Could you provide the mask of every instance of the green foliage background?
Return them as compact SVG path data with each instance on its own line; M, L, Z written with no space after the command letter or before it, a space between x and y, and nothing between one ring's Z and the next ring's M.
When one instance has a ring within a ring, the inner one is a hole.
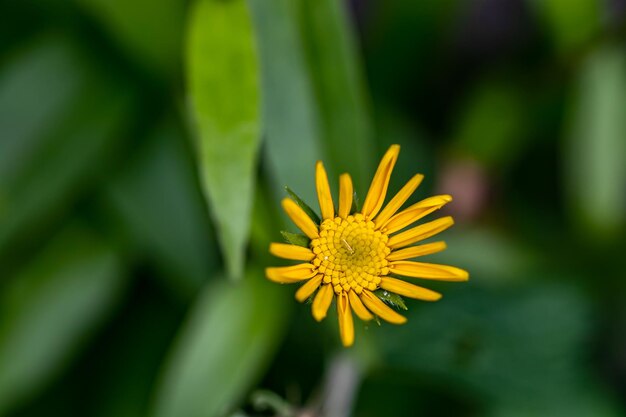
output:
M626 416L626 77L626 6L623 1L575 0L388 1L282 0L71 0L0 2L0 416L111 416L198 417L275 415L294 416L306 409L320 416L337 416L328 392L348 392L344 412L359 416ZM357 191L363 196L379 157L392 142L403 146L390 189L394 193L417 171L427 176L415 199L443 191L456 197L449 210L458 224L444 235L450 249L428 259L469 269L470 283L429 285L445 294L436 304L407 301L409 322L403 326L357 324L357 346L345 352L340 346L333 314L320 326L293 298L294 288L266 283L262 268L280 262L267 254L268 243L281 240L280 230L293 230L278 207L286 185L314 205L314 161L324 159L332 183L343 171L352 173ZM353 379L335 378L344 365Z

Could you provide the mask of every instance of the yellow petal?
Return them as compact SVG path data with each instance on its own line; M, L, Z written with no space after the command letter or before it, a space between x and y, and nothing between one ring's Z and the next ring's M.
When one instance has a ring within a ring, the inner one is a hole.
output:
M347 218L350 213L352 207L353 195L353 186L351 178L349 174L342 174L340 177L340 186L339 201L338 216L342 218Z
M274 267L266 268L266 277L274 282L283 283L294 283L308 279L314 276L317 272L317 268L314 265L307 263L284 267Z
M398 234L391 237L388 242L388 246L393 249L401 248L433 236L445 230L454 224L452 217L449 216L425 223Z
M409 247L391 252L392 253L386 257L387 261L394 261L405 260L427 255L436 253L445 250L447 246L446 246L445 242L440 241L416 246Z
M380 287L391 292L404 296L425 301L436 301L441 298L441 294L415 285L404 281L389 277L383 277L380 284Z
M275 256L280 257L285 259L306 261L310 261L315 256L312 251L308 248L290 244L278 243L271 243L269 249L270 253Z
M374 318L374 317L366 308L363 304L361 300L353 290L350 290L348 294L350 303L352 308L355 313L360 319L364 321L368 321Z
M337 298L337 306L339 326L339 330L343 346L348 347L352 345L354 341L354 328L353 319L350 307L350 303L348 299L348 295L343 291Z
M389 267L391 272L392 273L409 277L421 278L445 281L466 281L470 278L468 272L459 268L445 265L418 262L404 261L398 261L396 262L391 262Z
M331 193L328 180L327 174L321 161L318 161L316 165L316 188L320 207L323 220L334 218L334 207Z
M384 202L391 174L399 153L400 147L399 145L392 145L384 155L380 163L372 181L361 212L368 219L372 219L378 213Z
M288 198L282 199L282 204L283 208L287 214L298 228L304 233L311 239L314 239L319 237L317 225L310 219L303 209L298 206L294 201Z
M363 290L361 294L361 299L365 305L369 310L381 318L391 323L396 324L401 324L406 323L407 319L396 312L388 306L381 300L375 295L371 292L367 290Z
M322 280L323 275L319 274L305 282L295 293L295 297L297 301L302 302L306 301L315 291L319 286Z
M374 221L377 229L381 227L387 220L393 216L413 193L422 181L424 177L422 174L417 174L400 190L379 214Z
M328 309L332 301L333 296L334 292L332 287L329 283L321 286L312 304L312 314L315 320L319 322L325 318L327 314Z
M440 195L427 198L409 207L392 217L381 226L381 230L388 234L391 234L406 227L433 212L439 209L452 200L452 197L448 195Z

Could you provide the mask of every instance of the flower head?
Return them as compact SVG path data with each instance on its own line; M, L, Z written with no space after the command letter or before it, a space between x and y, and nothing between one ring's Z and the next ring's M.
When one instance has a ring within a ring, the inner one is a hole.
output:
M377 316L391 323L402 324L407 320L382 301L375 291L380 289L402 296L428 301L435 301L441 298L440 294L397 278L404 277L448 281L466 281L469 273L456 267L408 260L444 250L446 246L444 241L414 245L439 233L454 224L449 216L415 226L411 225L452 200L449 195L439 195L425 199L398 212L423 179L421 174L416 175L383 207L391 174L399 153L400 146L392 145L382 158L361 209L357 211L353 198L354 194L351 178L347 173L340 176L338 206L336 211L323 162L316 163L316 187L321 214L321 219L296 196L282 200L282 205L288 216L304 234L300 239L290 238L291 243L271 243L270 252L277 257L304 262L291 266L266 268L266 278L279 283L303 283L296 293L296 300L303 302L315 294L312 304L312 315L318 322L325 318L333 299L336 298L341 340L344 346L352 346L354 339L353 311L361 320L368 321Z

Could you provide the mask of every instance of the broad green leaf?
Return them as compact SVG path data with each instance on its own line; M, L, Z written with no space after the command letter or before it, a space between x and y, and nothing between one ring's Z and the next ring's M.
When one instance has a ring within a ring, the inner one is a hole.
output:
M2 169L6 174L0 181L0 263L12 257L12 252L25 237L47 225L72 204L77 195L95 181L97 176L110 160L132 113L133 89L122 82L114 82L83 57L81 51L66 45L58 45L57 42L70 42L62 38L43 38L42 43L20 59L13 70L25 72L24 79L14 87L16 75L9 71L7 84L0 88L0 114L6 115L0 127L16 135L3 138L1 146L6 146L9 163ZM65 97L54 102L42 97L41 91L58 83L54 80L74 77L81 82L76 86L69 85L55 90ZM35 121L43 123L40 128L31 128L27 109L33 105ZM42 66L36 70L26 68L35 64ZM21 140L25 140L25 144L15 144Z
M38 39L16 53L0 73L0 131L2 135L0 142L0 197L7 194L12 183L21 175L32 166L36 151L45 145L50 138L47 132L57 127L62 117L66 116L69 108L78 95L80 89L86 87L85 64L67 39L49 36ZM44 90L47 94L39 94ZM0 213L2 207L0 200Z
M149 140L137 151L137 155L133 158L112 177L106 188L106 206L121 226L136 251L150 259L161 267L168 284L186 298L195 293L205 281L214 275L218 261L214 244L209 238L211 232L206 211L193 169L193 162L184 148L182 133L172 121L157 124L149 136Z
M117 0L74 0L99 22L112 39L121 45L121 49L125 50L129 58L140 65L145 71L156 72L158 76L170 76L174 73L180 71L179 64L182 49L183 33L186 3L178 0L135 0L131 1Z
M148 412L149 400L160 365L171 344L172 339L178 330L187 306L171 296L168 289L150 282L143 282L139 285L141 296L132 298L132 302L126 302L115 318L99 336L86 355L81 355L81 363L95 363L98 371L89 373L98 377L91 380L88 389L89 404L80 411L82 415L94 417L129 417L146 416ZM70 404L75 404L76 393L84 382L84 373L71 373L71 378L64 378L63 382L69 386L62 392ZM50 415L40 406L43 411L38 415ZM72 415L68 412L62 414L58 413L53 415Z
M153 417L178 417L183 416L206 417L221 416L234 409L244 394L257 380L281 339L287 315L284 293L281 288L265 281L258 271L250 271L246 279L236 284L223 281L207 286L194 305L166 362L154 398Z
M61 369L76 350L108 314L120 296L124 281L119 260L113 251L84 230L72 227L56 238L22 270L18 272L0 294L0 386L0 415L4 415L7 410L43 387L57 371Z
M315 161L326 159L320 141L321 130L317 104L304 49L304 45L297 15L299 1L287 0L249 0L258 43L261 68L263 115L264 158L268 163L268 168L275 178L273 189L276 196L282 196L283 187L287 185L298 191L305 201L313 201L316 196L313 177Z
M201 170L204 188L213 210L219 238L226 260L227 269L231 278L239 278L243 271L245 246L248 238L251 206L253 198L256 161L260 135L259 84L258 65L251 23L245 1L198 0L193 7L189 18L186 51L188 92L191 102L193 118L197 129Z
M576 215L572 218L581 229L596 237L610 237L621 236L626 220L626 141L624 133L626 129L626 59L623 52L623 45L603 46L590 55L584 62L577 77L576 94L569 120L569 133L564 143L565 177L571 211Z
M593 322L589 302L582 293L571 287L560 285L548 285L534 282L532 286L509 288L498 291L485 291L475 287L444 291L444 297L441 301L414 306L406 313L408 322L400 328L385 326L374 329L384 362L394 370L430 376L448 388L450 394L472 392L476 401L484 401L490 409L506 405L514 409L527 410L529 416L554 415L553 404L559 402L571 404L572 408L587 409L589 398L580 395L581 386L593 390L599 387L590 375L591 370L579 359L588 355L588 337ZM601 398L602 408L613 408L612 404ZM572 281L572 277L560 277L564 281Z
M352 175L356 190L365 193L373 172L375 153L362 76L351 26L342 2L326 1L249 0L258 36L262 68L262 85L264 133L266 138L266 158L275 180L275 188L287 185L294 189L308 201L315 200L314 162L322 158L328 170L332 189L337 190L338 174L348 172Z
M500 231L488 227L470 228L458 225L445 232L440 238L446 242L448 248L444 251L418 259L421 261L453 265L470 271L471 277L471 282L479 281L481 285L491 285L499 287L510 285L514 282L530 280L534 281L534 275L530 272L540 262L541 256L535 248L525 246ZM483 256L487 252L491 256Z
M348 172L352 175L356 190L362 194L366 192L373 175L374 160L376 156L373 138L373 130L369 118L363 75L358 56L353 28L348 19L345 3L334 0L302 0L299 4L299 16L311 79L315 88L324 149L328 157L327 163L332 178L343 172Z
M36 160L37 164L32 170L19 178L10 194L4 196L4 206L0 213L0 259L12 250L11 245L13 241L21 239L24 233L33 231L45 224L56 211L67 207L72 201L73 196L82 188L88 185L104 162L111 156L111 147L117 138L118 130L129 112L129 98L122 95L117 97L101 97L102 101L96 104L89 101L84 105L95 106L81 111L77 111L73 115L56 134L54 146L49 149L42 149ZM98 109L97 113L91 109Z

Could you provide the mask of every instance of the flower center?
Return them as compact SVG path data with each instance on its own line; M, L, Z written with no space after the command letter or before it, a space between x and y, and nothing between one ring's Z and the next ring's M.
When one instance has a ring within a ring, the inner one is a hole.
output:
M343 219L339 217L324 220L320 226L320 237L311 241L311 247L316 256L312 262L323 276L323 283L331 283L336 294L353 289L358 295L363 289L376 290L381 282L381 277L389 273L388 262L385 258L391 251L387 244L388 236L376 230L373 222L365 220L363 214L355 214Z

